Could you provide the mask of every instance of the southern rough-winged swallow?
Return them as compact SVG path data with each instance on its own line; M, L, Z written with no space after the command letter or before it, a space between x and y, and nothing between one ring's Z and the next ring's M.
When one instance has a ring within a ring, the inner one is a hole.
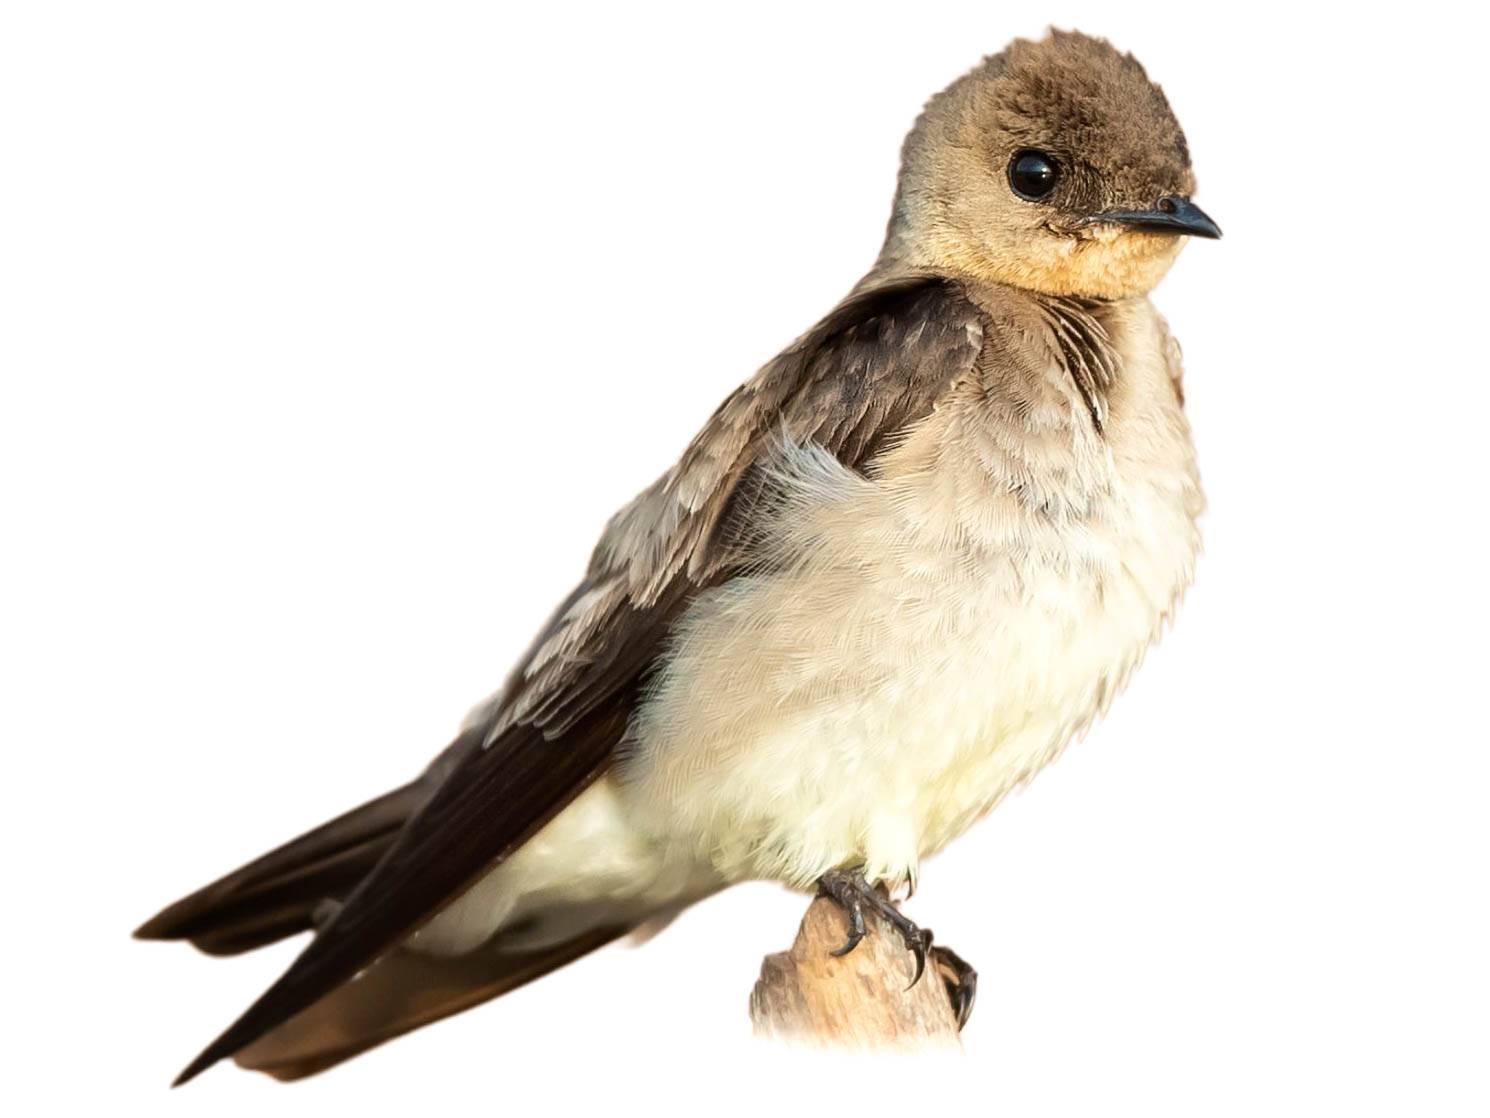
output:
M1134 58L1083 34L1057 32L990 57L931 100L908 136L888 233L876 264L837 307L733 393L666 474L611 519L578 586L559 606L498 693L474 711L453 743L417 779L298 838L164 910L137 933L233 954L312 928L316 935L284 975L180 1075L181 1083L226 1056L287 1079L321 1070L382 1041L500 994L731 883L760 878L824 892L843 906L850 949L870 907L888 916L922 966L929 952L961 1015L971 1007L973 972L896 911L891 898L915 884L918 866L1050 761L1109 704L1161 630L1193 573L1203 499L1182 401L1179 349L1147 297L1189 236L1218 237L1220 230L1190 199L1195 185L1185 139L1165 97Z

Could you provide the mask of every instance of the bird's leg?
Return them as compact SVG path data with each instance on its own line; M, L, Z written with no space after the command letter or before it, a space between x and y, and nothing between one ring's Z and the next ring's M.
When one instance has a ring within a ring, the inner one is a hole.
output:
M931 958L947 990L957 1021L959 1032L964 1027L972 1012L977 986L977 973L969 964L953 951L945 946L938 945L931 948Z
M846 955L858 945L866 933L864 915L866 910L872 910L888 921L915 957L916 969L910 985L914 986L922 976L932 941L932 931L919 927L902 914L891 901L883 887L870 886L861 867L849 870L831 870L818 880L820 893L832 899L845 912L849 927L847 940L842 947L832 953L836 956Z

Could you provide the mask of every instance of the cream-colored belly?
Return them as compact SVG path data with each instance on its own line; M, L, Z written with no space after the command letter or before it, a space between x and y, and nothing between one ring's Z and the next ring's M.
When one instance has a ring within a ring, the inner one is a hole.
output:
M1078 491L1032 503L989 474L987 457L939 432L935 468L904 473L893 480L869 481L810 448L793 451L784 463L775 573L734 581L695 604L634 725L634 744L620 774L632 819L666 846L689 844L725 878L769 877L804 886L833 866L863 862L870 877L896 883L914 878L919 859L943 846L1055 756L1109 702L1151 643L1190 575L1199 541L1193 520L1199 504L1187 441L1168 449L1174 460L1125 476L1120 455L1096 446L1073 480Z
M682 618L653 678L616 766L421 933L416 948L464 951L506 925L532 926L513 946L563 939L577 928L622 923L698 898L731 881L762 876L805 887L831 867L864 864L870 877L895 885L914 878L920 859L939 849L1049 761L1109 703L1153 641L1190 578L1200 543L1195 521L1203 505L1188 430L1173 385L1178 355L1151 307L1140 302L1109 322L1125 361L1100 436L1066 381L1022 382L1013 396L974 382L962 386L865 478L812 446L785 450L778 465L779 503L766 535L760 571L703 594Z

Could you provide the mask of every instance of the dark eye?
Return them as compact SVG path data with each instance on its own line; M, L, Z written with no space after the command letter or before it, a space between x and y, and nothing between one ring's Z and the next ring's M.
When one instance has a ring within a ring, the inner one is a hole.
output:
M1049 194L1056 184L1059 173L1057 165L1054 160L1043 152L1027 150L1016 153L1009 166L1008 174L1010 185L1015 193L1028 200L1037 200Z

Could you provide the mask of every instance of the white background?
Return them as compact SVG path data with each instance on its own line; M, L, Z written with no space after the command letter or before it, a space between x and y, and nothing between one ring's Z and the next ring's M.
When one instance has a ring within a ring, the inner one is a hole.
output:
M296 3L6 4L0 32L0 303L5 973L0 1028L11 1033L0 1095L9 1113L197 1114L715 1112L952 1108L975 1114L1483 1114L1490 1110L1486 887L1486 410L1483 26L1419 3L1390 16L1172 4L749 4L736 10ZM1191 140L1204 205L1227 238L1190 246L1156 297L1186 348L1189 401L1211 503L1205 560L1177 625L1108 719L1058 764L928 867L910 911L980 966L984 987L961 1061L857 1069L839 1060L771 1056L750 1044L744 1004L762 954L786 946L803 902L771 886L742 887L690 912L644 948L613 948L519 993L288 1089L226 1067L173 1094L165 1083L293 957L293 944L225 963L127 935L153 909L284 838L413 774L491 687L575 577L607 515L662 470L727 391L829 307L873 259L888 211L900 140L924 99L987 53L1052 22L1110 36L1161 80Z

